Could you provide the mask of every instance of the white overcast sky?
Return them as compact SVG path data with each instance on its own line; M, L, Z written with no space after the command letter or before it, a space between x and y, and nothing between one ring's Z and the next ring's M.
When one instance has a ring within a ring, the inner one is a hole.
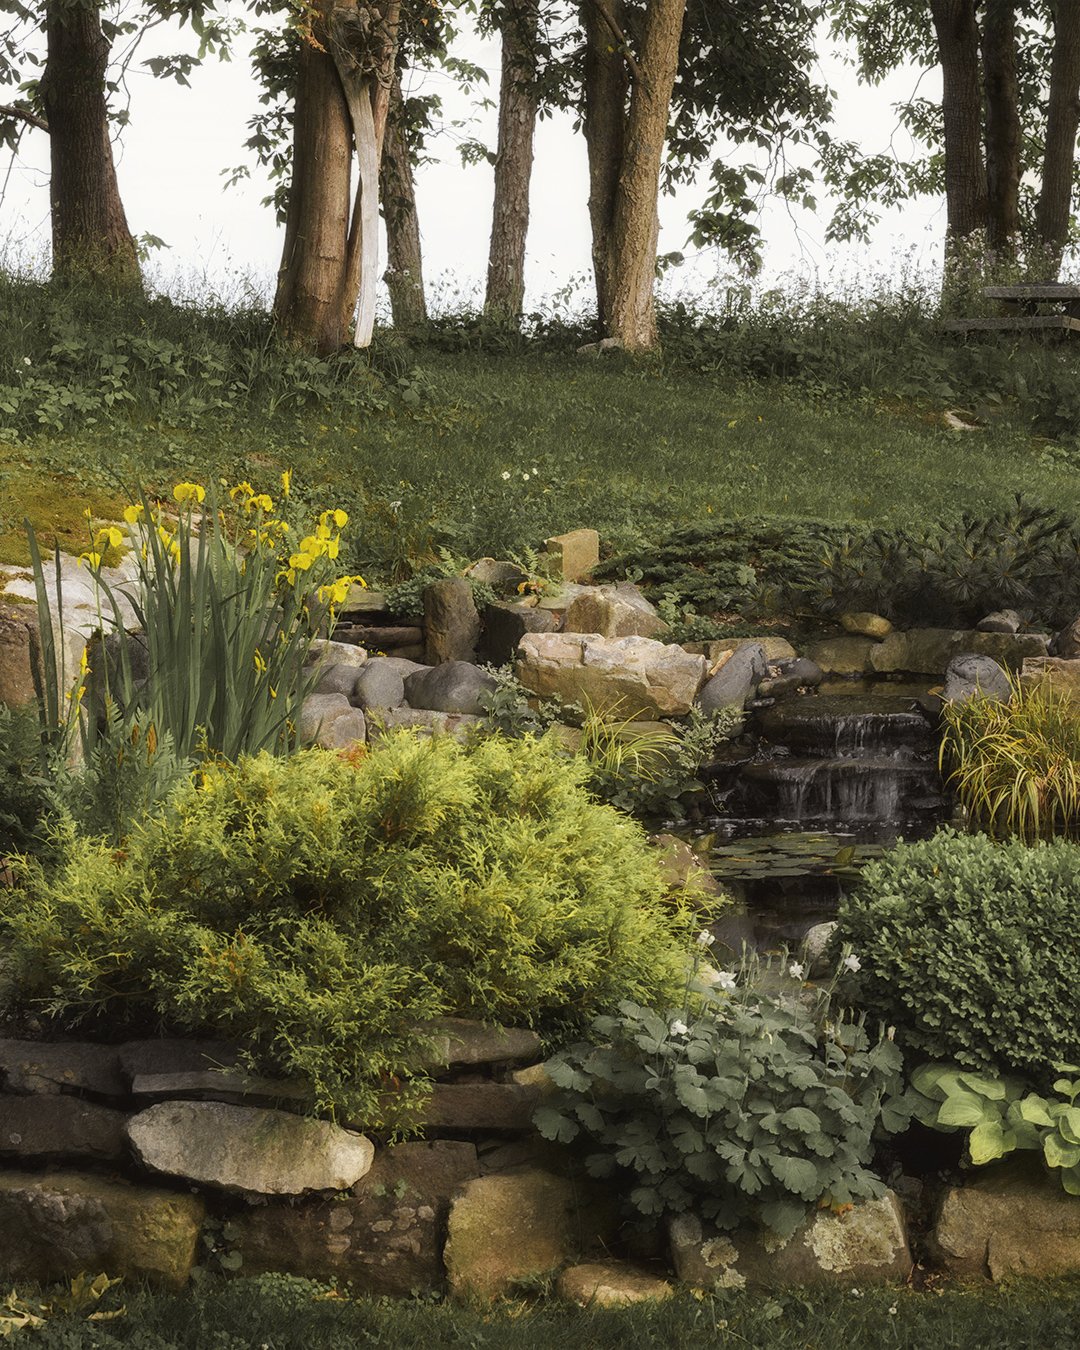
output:
M227 190L221 172L243 161L248 120L257 108L258 89L251 75L242 38L231 63L211 61L193 73L190 89L136 73L131 76L131 120L117 148L120 186L132 231L160 236L169 246L153 264L162 285L171 291L214 288L228 298L249 281L265 292L271 288L281 242L271 211L259 205L268 185L256 166L249 181ZM794 271L823 281L873 272L895 273L907 255L923 269L935 263L944 226L943 203L928 198L885 215L868 250L823 245L826 214L790 213L784 204L773 203L765 210L766 272L771 277ZM566 116L558 116L538 124L527 269L528 303L547 297L589 271L585 143ZM489 164L462 168L455 143L465 132L449 130L430 145L438 160L419 170L418 198L429 292L478 294L485 274L492 185ZM30 131L13 163L0 158L0 183L8 178L0 215L0 243L16 256L43 256L48 240L47 136ZM837 92L836 133L876 152L895 141L894 102L910 95L919 73L907 70L877 89L862 86L825 37L820 46L821 73ZM416 78L442 94L446 121L477 118L467 133L495 146L495 113L480 113L446 76L433 73ZM686 249L687 214L705 194L689 186L661 203L661 252ZM712 252L694 257L670 275L673 287L700 287L730 278L730 266ZM464 37L461 52L489 72L488 98L498 98L498 47L474 35ZM177 38L157 33L156 49L177 50ZM919 92L934 96L936 74L925 76Z

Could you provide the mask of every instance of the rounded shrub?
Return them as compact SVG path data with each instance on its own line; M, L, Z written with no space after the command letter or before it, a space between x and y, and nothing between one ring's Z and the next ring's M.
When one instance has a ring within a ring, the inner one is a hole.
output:
M466 749L447 737L424 739L405 733L353 761L317 749L281 759L267 755L205 765L115 852L99 841L71 840L68 860L55 876L33 871L20 890L0 898L0 1002L50 1016L62 1029L81 1024L117 1036L148 1029L236 1038L261 1070L304 1080L323 1109L337 1108L369 1124L394 1115L387 1098L406 1108L418 1098L426 1046L416 1026L435 1015L452 1014L530 1025L555 1040L626 998L661 1001L676 988L683 968L687 918L669 904L659 866L639 826L587 797L578 767L545 742L491 738Z
M852 946L860 964L857 977L859 1003L896 1029L897 1040L909 1050L931 1058L998 1072L1013 1071L1041 1083L1055 1078L1054 1064L1080 1062L1080 957L1080 847L1064 840L1030 846L945 830L930 840L899 846L864 869L859 887L842 902L835 942Z

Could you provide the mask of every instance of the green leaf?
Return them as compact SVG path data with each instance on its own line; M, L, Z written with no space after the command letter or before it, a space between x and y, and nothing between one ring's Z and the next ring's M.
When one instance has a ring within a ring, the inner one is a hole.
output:
M806 1159L784 1155L779 1155L765 1159L774 1176L789 1190L807 1200L815 1200L820 1192L818 1169L814 1163Z
M1068 1106L1058 1113L1056 1121L1057 1128L1064 1140L1075 1145L1080 1145L1080 1107Z
M961 1088L949 1094L938 1111L938 1118L941 1124L946 1125L969 1127L977 1127L986 1121L1000 1119L1001 1112L991 1103Z
M1055 1132L1046 1136L1043 1146L1044 1157L1048 1167L1071 1169L1080 1163L1080 1145L1074 1145L1063 1139Z
M993 1101L1004 1100L1006 1096L1006 1084L1002 1079L964 1071L958 1075L960 1081L969 1091Z
M1013 1150L1016 1145L1016 1136L1011 1130L1003 1129L999 1119L982 1123L973 1130L968 1141L968 1145L972 1163L977 1166L981 1166L1001 1158Z
M1063 1188L1069 1195L1080 1196L1080 1165L1076 1166L1063 1170L1061 1174L1061 1183Z
M818 1133L821 1129L821 1122L818 1116L812 1111L805 1107L791 1107L780 1116L780 1121L786 1128L803 1133Z
M1044 1098L1035 1094L1029 1094L1017 1104L1019 1117L1024 1121L1030 1124L1047 1128L1053 1128L1054 1122L1048 1110L1048 1104Z
M574 1140L579 1132L579 1125L564 1113L549 1106L539 1106L533 1115L533 1122L539 1132L544 1138L561 1143L568 1143Z

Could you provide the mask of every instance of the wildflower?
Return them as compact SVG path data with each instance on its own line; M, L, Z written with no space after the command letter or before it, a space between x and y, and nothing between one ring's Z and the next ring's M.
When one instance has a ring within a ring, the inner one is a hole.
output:
M129 525L133 525L137 524L144 513L144 507L142 503L137 503L125 507L123 514L124 521Z
M503 471L501 475L503 481L509 481L511 477L511 473L508 471Z
M669 1029L671 1036L676 1037L686 1036L689 1031L687 1024L677 1018L671 1024Z
M715 936L705 928L698 933L696 940L699 945L706 949L712 946L715 942Z
M79 566L85 564L92 570L95 570L101 566L102 560L102 554L96 551L88 551L78 556L77 562Z
M80 676L85 676L90 672L89 653L89 647L85 645L80 656Z
M272 512L274 508L274 502L268 494L262 493L260 494L254 494L245 502L245 508L249 511L261 511L265 514Z
M254 653L254 663L256 671L260 674L266 673L267 664L260 651L257 647Z
M522 477L524 482L528 482L530 477L529 473L523 473Z
M32 361L30 357L24 355L23 362L24 366L28 367L32 365Z
M179 504L193 502L202 503L205 499L205 488L198 484L190 482L183 482L175 485L173 491L174 500Z
M843 960L842 964L844 969L853 973L858 972L861 968L861 963L858 957L853 953L849 953Z
M898 1312L898 1304L894 1304L889 1307L888 1312L889 1316L895 1316Z
M733 992L737 987L737 977L735 972L725 971L714 971L715 977L711 982L717 987L726 992Z
M282 495L287 501L290 497L292 470L284 470L281 475Z
M789 966L789 973L794 979L803 980L805 975L805 967L803 963L797 962L792 962Z

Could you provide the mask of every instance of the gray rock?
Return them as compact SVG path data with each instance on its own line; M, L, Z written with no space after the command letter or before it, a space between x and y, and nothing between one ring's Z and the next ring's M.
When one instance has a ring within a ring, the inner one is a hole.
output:
M787 639L772 634L758 637L718 639L690 642L682 644L683 650L693 654L705 655L712 667L725 653L756 645L762 648L770 665L776 665L795 659L797 655L796 650Z
M972 655L961 655L952 659L946 671L943 698L945 702L966 702L978 696L997 702L1008 702L1012 692L1007 673L992 657Z
M446 1282L441 1249L452 1197L461 1185L478 1176L477 1148L468 1142L442 1141L407 1143L379 1150L370 1172L346 1195L329 1200L313 1199L299 1206L262 1206L250 1209L231 1220L245 1273L282 1272L329 1283L347 1282L356 1292L375 1297L441 1293Z
M528 581L528 575L515 563L485 557L472 564L466 571L465 575L470 579L490 586L498 592L516 592L518 586Z
M640 637L610 639L575 633L527 634L521 641L517 677L531 693L559 699L563 704L582 706L587 701L602 710L614 710L619 718L651 719L688 714L708 671L705 657L687 653L679 647Z
M11 1158L31 1160L54 1159L88 1159L111 1162L118 1162L126 1156L126 1138L124 1130L127 1117L123 1112L72 1096L0 1096L0 1155Z
M484 631L482 650L488 662L496 667L508 664L515 659L519 643L526 633L542 633L555 631L556 621L552 611L512 602L498 602L486 606L484 613Z
M485 697L498 687L494 678L474 665L462 660L449 660L429 670L415 672L405 679L405 694L411 707L435 712L482 715L485 710Z
M838 924L834 920L816 924L809 928L803 937L800 949L812 975L820 975L828 970L826 954Z
M443 1017L426 1024L419 1031L435 1038L435 1048L430 1063L431 1067L454 1067L502 1064L533 1060L541 1053L542 1043L537 1033L525 1028L509 1028L461 1018Z
M40 1042L25 1040L0 1040L0 1084L6 1092L21 1094L54 1094L62 1092L84 1092L99 1096L122 1097L127 1093L127 1080L121 1070L116 1048L79 1042Z
M418 668L411 662L402 662L399 658L373 657L367 664L356 680L353 693L353 700L361 709L384 708L397 708L405 702L404 678ZM401 669L403 665L411 668L406 670Z
M954 657L969 654L992 657L1008 669L1019 670L1025 658L1046 655L1047 637L1041 634L1017 634L926 628L891 633L883 642L874 645L870 653L870 666L876 673L901 673L943 675Z
M480 632L480 621L469 581L462 577L439 579L425 587L423 599L424 606L426 662L431 666L445 662L470 662L474 660Z
M413 625L391 625L375 626L367 625L357 629L366 647L377 654L381 652L397 652L404 648L410 648L423 645L424 633L421 627Z
M121 1069L129 1083L137 1076L212 1071L235 1067L240 1061L240 1049L235 1045L227 1042L159 1038L126 1042L115 1049Z
M897 1196L889 1190L881 1199L857 1201L854 1208L840 1215L828 1210L813 1211L790 1239L784 1240L757 1229L717 1232L689 1211L678 1215L668 1223L672 1264L680 1280L695 1287L708 1289L753 1286L773 1288L812 1285L859 1285L905 1282L913 1268L903 1211Z
M761 644L750 644L736 649L712 675L701 690L696 701L698 706L707 713L730 707L743 708L767 674L768 668L766 654Z
M828 675L860 675L870 671L871 650L877 646L875 640L853 636L839 636L823 639L810 645L805 654L812 660Z
M40 661L38 628L33 618L34 610L28 606L0 604L0 704L20 706L33 702L35 695L33 668Z
M203 1202L197 1196L70 1172L42 1175L0 1172L0 1278L7 1282L64 1280L89 1271L142 1278L175 1290L186 1284L195 1262L199 1233L205 1214Z
M320 666L341 665L351 665L358 668L363 666L369 657L364 647L355 644L325 639L315 639L311 644L309 652L309 662Z
M176 1101L151 1106L130 1120L127 1135L138 1161L149 1170L230 1191L274 1195L298 1195L311 1190L341 1190L356 1184L371 1168L375 1149L366 1137L328 1122L283 1112L212 1102Z
M347 714L335 717L320 730L316 743L324 749L345 750L357 744L364 744L367 739L367 727L364 713L359 708L351 708Z
M757 699L773 699L796 691L803 686L798 675L779 674L774 676L768 676L758 684L756 694Z
M540 1088L509 1082L442 1083L437 1081L421 1115L422 1123L427 1127L458 1131L489 1130L529 1131L532 1127L532 1117L542 1095Z
M564 614L562 631L598 634L610 638L629 636L658 637L667 631L668 627L655 608L632 582L585 588L574 599Z
M347 697L340 693L311 694L304 701L297 722L297 735L303 744L323 744L322 738L328 734L334 721L354 711Z
M840 624L847 633L876 640L882 640L893 631L893 624L883 616L870 612L854 612L841 615Z
M1016 610L1008 609L990 613L977 623L976 630L981 632L1004 633L1017 633L1023 625L1023 618Z
M1027 689L1043 687L1065 694L1074 699L1080 696L1080 659L1066 659L1055 657L1025 658L1021 671L1020 682Z
M415 709L404 706L396 709L371 709L368 722L368 744L375 744L386 735L404 729L412 730L425 734L444 734L453 736L459 740L465 740L473 728L480 723L481 717L464 714L450 714L421 709Z
M1080 1198L1065 1193L1056 1177L1045 1174L1040 1161L1018 1157L988 1169L964 1185L949 1187L944 1194L930 1244L933 1255L950 1273L965 1279L989 1277L995 1281L1020 1276L1043 1278L1080 1272Z
M781 675L786 678L796 677L799 687L816 687L821 684L824 678L824 673L821 667L814 661L806 657L795 657L797 658L776 662L777 667Z
M222 1101L245 1105L277 1106L285 1102L298 1102L307 1106L310 1100L309 1092L297 1084L250 1075L239 1069L221 1071L204 1069L196 1070L138 1074L132 1078L132 1095L146 1104L146 1099L165 1100L185 1099Z
M363 669L351 664L332 663L320 666L318 677L311 692L316 695L329 694L340 694L348 698L352 697L358 678Z
M1071 623L1054 635L1047 649L1047 654L1061 659L1070 660L1080 658L1080 614Z

